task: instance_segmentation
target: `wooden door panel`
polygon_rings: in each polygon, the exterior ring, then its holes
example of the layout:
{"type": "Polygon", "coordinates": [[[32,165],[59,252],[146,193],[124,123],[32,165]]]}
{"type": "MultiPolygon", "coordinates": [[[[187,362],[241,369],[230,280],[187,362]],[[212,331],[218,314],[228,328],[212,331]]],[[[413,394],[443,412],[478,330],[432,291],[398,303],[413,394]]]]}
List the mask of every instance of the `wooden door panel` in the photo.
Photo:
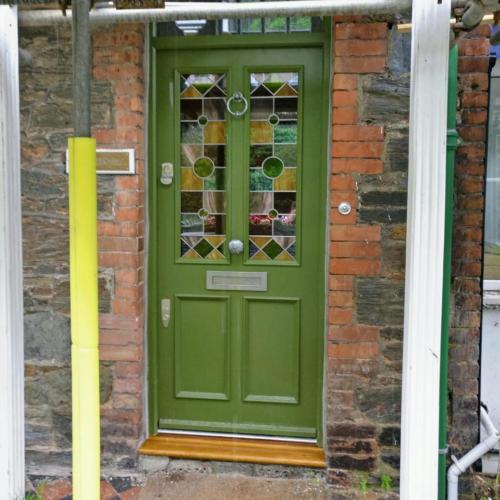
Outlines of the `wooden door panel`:
{"type": "Polygon", "coordinates": [[[217,296],[192,296],[176,295],[174,314],[175,328],[174,354],[175,374],[175,398],[181,398],[223,400],[229,400],[230,378],[229,298],[217,296]]]}
{"type": "Polygon", "coordinates": [[[300,358],[300,300],[296,298],[244,298],[244,306],[242,332],[242,396],[244,401],[251,402],[286,404],[298,404],[299,400],[300,358]]]}

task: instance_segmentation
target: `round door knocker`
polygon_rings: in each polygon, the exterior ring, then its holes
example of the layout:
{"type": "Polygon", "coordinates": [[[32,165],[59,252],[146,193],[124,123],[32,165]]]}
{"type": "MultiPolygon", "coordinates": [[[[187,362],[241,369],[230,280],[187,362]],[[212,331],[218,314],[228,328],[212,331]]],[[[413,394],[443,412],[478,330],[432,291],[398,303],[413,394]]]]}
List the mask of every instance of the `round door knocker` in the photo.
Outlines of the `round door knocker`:
{"type": "Polygon", "coordinates": [[[248,109],[248,102],[245,98],[241,93],[242,92],[236,91],[226,102],[226,107],[228,111],[228,112],[234,116],[239,117],[245,114],[248,109]],[[243,100],[244,105],[242,110],[238,111],[235,111],[231,109],[231,105],[233,101],[237,103],[242,102],[243,100]]]}

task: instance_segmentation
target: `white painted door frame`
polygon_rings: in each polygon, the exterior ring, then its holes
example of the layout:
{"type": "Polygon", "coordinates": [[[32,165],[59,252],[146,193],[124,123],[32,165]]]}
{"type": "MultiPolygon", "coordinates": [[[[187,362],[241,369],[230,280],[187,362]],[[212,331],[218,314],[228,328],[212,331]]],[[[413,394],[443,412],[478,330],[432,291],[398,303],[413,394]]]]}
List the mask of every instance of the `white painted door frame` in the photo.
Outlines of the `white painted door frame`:
{"type": "Polygon", "coordinates": [[[439,396],[443,270],[446,175],[446,132],[449,40],[450,0],[413,0],[412,13],[412,46],[410,112],[410,126],[406,260],[401,437],[400,497],[404,500],[436,499],[438,488],[438,460],[439,396]]]}
{"type": "Polygon", "coordinates": [[[0,402],[0,500],[9,500],[24,498],[24,388],[23,323],[23,287],[22,264],[20,164],[19,90],[17,8],[0,4],[0,402]]]}

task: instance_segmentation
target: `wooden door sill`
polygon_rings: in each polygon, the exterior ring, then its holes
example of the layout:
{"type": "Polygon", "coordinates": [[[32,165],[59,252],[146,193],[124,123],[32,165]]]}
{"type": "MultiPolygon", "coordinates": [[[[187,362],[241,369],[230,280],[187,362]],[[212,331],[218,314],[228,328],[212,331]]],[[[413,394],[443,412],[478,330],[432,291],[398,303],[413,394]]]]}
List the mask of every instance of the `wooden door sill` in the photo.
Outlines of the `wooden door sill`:
{"type": "Polygon", "coordinates": [[[326,467],[324,452],[322,448],[310,443],[301,443],[271,440],[204,436],[182,435],[163,433],[148,438],[139,449],[139,453],[146,455],[165,456],[190,459],[244,462],[264,464],[287,465],[320,468],[326,467]]]}

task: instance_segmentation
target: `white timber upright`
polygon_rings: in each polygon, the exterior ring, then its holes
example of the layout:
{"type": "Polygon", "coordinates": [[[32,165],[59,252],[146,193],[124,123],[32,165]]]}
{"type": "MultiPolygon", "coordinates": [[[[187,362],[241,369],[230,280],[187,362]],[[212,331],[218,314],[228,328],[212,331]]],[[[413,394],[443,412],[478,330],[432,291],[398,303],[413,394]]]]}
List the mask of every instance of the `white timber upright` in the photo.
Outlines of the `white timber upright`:
{"type": "Polygon", "coordinates": [[[24,458],[23,339],[22,265],[21,215],[19,99],[17,8],[0,4],[0,403],[0,500],[16,500],[24,497],[24,458]]]}
{"type": "Polygon", "coordinates": [[[405,300],[401,434],[401,469],[400,498],[404,500],[436,499],[438,488],[438,451],[440,355],[444,240],[446,170],[447,85],[448,77],[450,0],[413,0],[412,13],[412,35],[409,156],[405,300]]]}

